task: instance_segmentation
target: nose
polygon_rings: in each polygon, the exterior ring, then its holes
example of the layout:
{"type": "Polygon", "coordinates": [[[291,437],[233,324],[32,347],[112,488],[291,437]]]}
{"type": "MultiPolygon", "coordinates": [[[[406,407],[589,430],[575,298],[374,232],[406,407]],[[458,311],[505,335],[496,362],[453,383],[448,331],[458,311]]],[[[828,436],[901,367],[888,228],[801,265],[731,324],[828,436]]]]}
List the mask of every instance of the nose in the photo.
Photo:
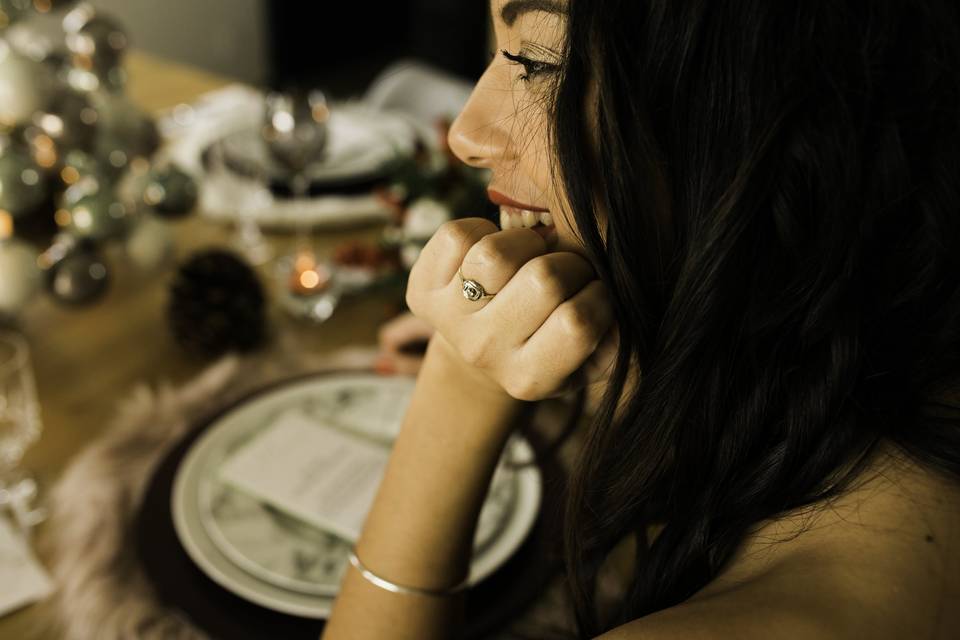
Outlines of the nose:
{"type": "Polygon", "coordinates": [[[512,124],[514,112],[512,108],[512,92],[507,88],[496,88],[494,75],[489,67],[478,82],[464,108],[452,124],[448,134],[448,145],[455,155],[463,162],[473,167],[490,169],[497,162],[508,158],[510,146],[509,128],[512,124]]]}

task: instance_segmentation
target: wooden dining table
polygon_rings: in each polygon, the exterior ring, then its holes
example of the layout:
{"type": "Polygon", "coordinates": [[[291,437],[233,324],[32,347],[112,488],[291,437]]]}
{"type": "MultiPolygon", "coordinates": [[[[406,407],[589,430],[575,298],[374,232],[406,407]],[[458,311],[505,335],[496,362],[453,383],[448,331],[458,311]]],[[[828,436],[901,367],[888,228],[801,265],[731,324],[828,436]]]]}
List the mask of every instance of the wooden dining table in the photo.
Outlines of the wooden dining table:
{"type": "MultiPolygon", "coordinates": [[[[181,383],[201,372],[210,362],[189,356],[177,346],[169,330],[166,314],[170,283],[178,262],[205,248],[231,246],[234,230],[196,214],[172,223],[177,259],[158,272],[143,274],[125,266],[122,260],[112,260],[111,286],[103,298],[87,307],[65,307],[43,293],[25,310],[19,326],[29,343],[38,392],[43,429],[39,439],[28,451],[21,466],[39,481],[41,493],[52,485],[79,452],[107,430],[121,400],[138,384],[181,383]]],[[[319,356],[347,346],[375,346],[378,327],[398,310],[398,295],[389,292],[356,297],[341,304],[332,318],[321,325],[288,317],[275,309],[269,314],[274,327],[299,348],[319,356]]],[[[129,80],[128,93],[135,102],[157,116],[180,104],[189,104],[204,94],[232,83],[230,79],[134,50],[126,61],[129,80]]],[[[46,623],[52,618],[49,602],[41,602],[0,618],[0,639],[36,640],[59,637],[46,623]]],[[[382,225],[317,231],[312,238],[319,257],[328,256],[337,245],[347,241],[376,241],[382,232],[382,225]]],[[[293,235],[267,235],[278,256],[293,250],[293,235]]],[[[42,563],[44,528],[41,524],[35,534],[42,563]]],[[[270,263],[261,268],[265,281],[270,281],[270,263]]]]}

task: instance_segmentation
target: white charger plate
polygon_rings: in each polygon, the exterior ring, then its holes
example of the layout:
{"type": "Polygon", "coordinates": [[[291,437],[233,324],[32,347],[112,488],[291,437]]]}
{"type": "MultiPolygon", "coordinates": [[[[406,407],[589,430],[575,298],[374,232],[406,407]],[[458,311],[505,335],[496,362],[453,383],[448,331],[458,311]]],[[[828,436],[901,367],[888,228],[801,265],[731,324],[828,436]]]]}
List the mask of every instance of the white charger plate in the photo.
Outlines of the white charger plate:
{"type": "MultiPolygon", "coordinates": [[[[347,545],[335,538],[298,522],[222,485],[216,475],[222,460],[284,412],[294,407],[387,445],[394,439],[413,386],[413,380],[360,373],[312,378],[264,393],[227,413],[212,424],[187,453],[176,474],[171,501],[175,531],[188,554],[203,572],[227,590],[267,608],[303,617],[325,618],[329,613],[345,565],[347,545]]],[[[470,577],[472,585],[487,577],[508,560],[529,534],[541,505],[542,483],[539,471],[532,466],[514,470],[500,467],[492,485],[478,528],[470,577]]],[[[514,436],[505,453],[505,460],[520,461],[532,459],[533,451],[524,439],[514,436]]]]}

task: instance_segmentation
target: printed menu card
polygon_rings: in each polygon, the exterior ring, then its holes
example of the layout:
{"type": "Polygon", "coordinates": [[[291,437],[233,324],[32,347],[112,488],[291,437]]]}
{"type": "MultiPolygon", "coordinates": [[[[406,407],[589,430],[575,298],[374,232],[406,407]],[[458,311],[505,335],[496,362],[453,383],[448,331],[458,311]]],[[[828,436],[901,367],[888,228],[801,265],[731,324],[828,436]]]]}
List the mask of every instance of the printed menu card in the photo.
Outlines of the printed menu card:
{"type": "Polygon", "coordinates": [[[298,409],[282,415],[270,426],[226,460],[220,471],[220,478],[229,485],[252,496],[277,509],[352,542],[358,540],[366,515],[371,507],[386,466],[389,450],[383,445],[310,417],[298,409]]]}

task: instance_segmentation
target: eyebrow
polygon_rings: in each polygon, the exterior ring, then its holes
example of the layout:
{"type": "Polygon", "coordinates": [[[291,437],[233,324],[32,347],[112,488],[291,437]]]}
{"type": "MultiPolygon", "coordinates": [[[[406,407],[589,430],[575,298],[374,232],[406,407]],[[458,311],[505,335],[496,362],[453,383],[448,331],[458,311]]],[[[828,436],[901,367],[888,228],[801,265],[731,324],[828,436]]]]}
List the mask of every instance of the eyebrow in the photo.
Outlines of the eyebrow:
{"type": "Polygon", "coordinates": [[[501,18],[508,27],[512,26],[521,15],[532,12],[544,12],[558,14],[565,14],[564,6],[559,2],[555,0],[510,0],[501,8],[501,18]]]}

